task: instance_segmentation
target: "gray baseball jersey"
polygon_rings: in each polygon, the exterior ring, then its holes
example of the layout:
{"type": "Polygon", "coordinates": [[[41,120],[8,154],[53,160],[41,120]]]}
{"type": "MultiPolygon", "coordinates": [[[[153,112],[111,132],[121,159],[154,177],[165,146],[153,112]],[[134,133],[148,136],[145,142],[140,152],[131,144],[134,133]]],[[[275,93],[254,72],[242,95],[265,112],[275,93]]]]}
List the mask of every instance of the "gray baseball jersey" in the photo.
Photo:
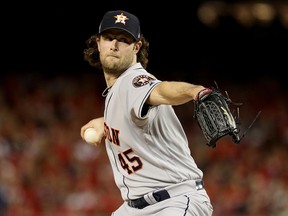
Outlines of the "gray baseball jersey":
{"type": "Polygon", "coordinates": [[[145,103],[150,93],[161,81],[156,78],[145,70],[140,63],[137,63],[123,73],[117,80],[111,88],[105,99],[104,121],[105,127],[105,143],[109,159],[111,163],[116,183],[121,192],[122,200],[136,199],[152,191],[189,180],[198,179],[202,179],[202,172],[197,166],[191,156],[187,138],[178,118],[172,106],[168,105],[161,105],[152,107],[148,107],[145,103]]]}

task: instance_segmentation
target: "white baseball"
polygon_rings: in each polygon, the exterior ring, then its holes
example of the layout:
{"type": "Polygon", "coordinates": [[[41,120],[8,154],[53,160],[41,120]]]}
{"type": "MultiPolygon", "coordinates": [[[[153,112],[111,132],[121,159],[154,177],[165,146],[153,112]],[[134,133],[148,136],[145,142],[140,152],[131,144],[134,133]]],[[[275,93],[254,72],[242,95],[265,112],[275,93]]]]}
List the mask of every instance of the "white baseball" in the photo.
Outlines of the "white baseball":
{"type": "Polygon", "coordinates": [[[98,138],[98,136],[97,131],[93,128],[89,128],[85,130],[84,134],[84,138],[87,143],[91,144],[95,144],[98,138]]]}

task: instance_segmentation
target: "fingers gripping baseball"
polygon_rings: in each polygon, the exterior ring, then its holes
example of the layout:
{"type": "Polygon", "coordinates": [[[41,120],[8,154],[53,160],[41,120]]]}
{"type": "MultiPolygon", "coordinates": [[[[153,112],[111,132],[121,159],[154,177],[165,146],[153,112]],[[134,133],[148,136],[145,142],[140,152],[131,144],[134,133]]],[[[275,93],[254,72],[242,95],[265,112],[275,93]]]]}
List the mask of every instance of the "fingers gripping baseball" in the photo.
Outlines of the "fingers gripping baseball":
{"type": "Polygon", "coordinates": [[[104,121],[103,117],[101,117],[99,118],[93,119],[83,126],[82,126],[80,134],[83,140],[89,144],[96,144],[96,145],[100,144],[104,135],[104,121]]]}

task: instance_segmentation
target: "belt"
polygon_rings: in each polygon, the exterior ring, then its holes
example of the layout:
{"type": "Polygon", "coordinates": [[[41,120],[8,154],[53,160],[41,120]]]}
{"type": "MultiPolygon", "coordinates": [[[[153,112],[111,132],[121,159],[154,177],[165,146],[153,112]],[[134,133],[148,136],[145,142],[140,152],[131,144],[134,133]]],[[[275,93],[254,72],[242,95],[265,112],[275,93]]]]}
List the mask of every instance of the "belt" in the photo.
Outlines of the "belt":
{"type": "MultiPolygon", "coordinates": [[[[148,206],[162,201],[170,198],[171,196],[171,194],[169,194],[169,189],[164,189],[158,191],[149,193],[140,198],[126,201],[130,207],[131,207],[139,209],[142,209],[148,206]]],[[[204,189],[204,182],[201,180],[196,180],[195,183],[195,189],[198,190],[204,189]]]]}

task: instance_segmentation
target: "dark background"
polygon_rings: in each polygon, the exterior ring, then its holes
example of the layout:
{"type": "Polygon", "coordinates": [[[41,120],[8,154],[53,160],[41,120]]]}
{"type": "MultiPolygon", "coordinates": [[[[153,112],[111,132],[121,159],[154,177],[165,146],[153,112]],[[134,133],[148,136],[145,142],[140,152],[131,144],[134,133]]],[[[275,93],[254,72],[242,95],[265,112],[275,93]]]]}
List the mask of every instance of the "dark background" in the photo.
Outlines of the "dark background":
{"type": "MultiPolygon", "coordinates": [[[[288,30],[283,27],[277,19],[267,26],[255,25],[249,28],[243,27],[230,16],[222,16],[217,27],[211,28],[202,24],[197,17],[197,9],[204,1],[138,1],[125,1],[84,1],[64,3],[46,2],[11,2],[2,7],[1,32],[2,74],[13,72],[21,73],[31,71],[39,73],[56,75],[60,73],[73,74],[78,74],[85,71],[95,71],[83,59],[83,50],[85,46],[85,41],[91,35],[97,32],[99,23],[104,13],[108,10],[124,9],[136,14],[140,18],[143,35],[150,41],[150,62],[148,68],[151,73],[167,79],[204,80],[224,80],[243,83],[250,82],[260,79],[274,79],[281,84],[285,85],[286,80],[284,78],[287,67],[288,30]]],[[[226,1],[230,4],[238,1],[226,1]]]]}

